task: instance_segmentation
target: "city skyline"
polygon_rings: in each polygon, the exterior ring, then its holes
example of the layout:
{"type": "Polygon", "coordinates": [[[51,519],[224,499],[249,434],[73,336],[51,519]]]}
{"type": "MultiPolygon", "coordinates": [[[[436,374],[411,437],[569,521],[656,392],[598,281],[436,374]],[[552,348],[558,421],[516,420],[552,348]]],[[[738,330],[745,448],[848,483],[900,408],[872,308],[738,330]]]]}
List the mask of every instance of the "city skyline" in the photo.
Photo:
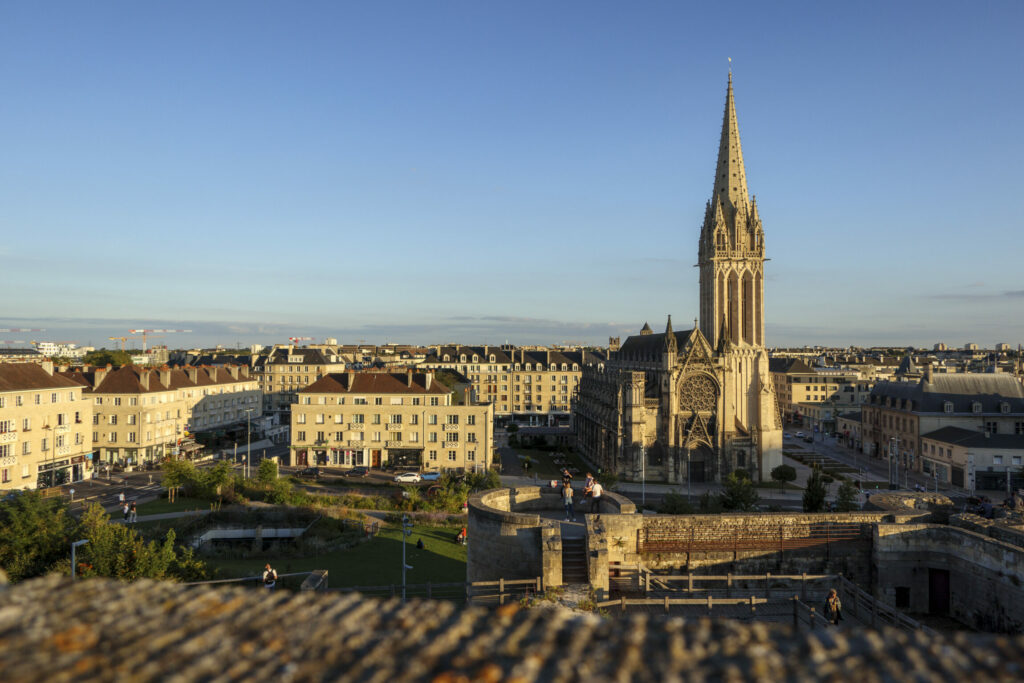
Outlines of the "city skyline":
{"type": "Polygon", "coordinates": [[[45,337],[113,347],[106,339],[139,327],[188,328],[195,332],[159,340],[172,346],[284,342],[290,336],[337,337],[340,342],[601,343],[673,317],[678,330],[689,326],[698,309],[693,255],[709,190],[730,56],[750,191],[757,195],[767,239],[766,345],[802,345],[1017,343],[1024,338],[1024,293],[1016,271],[1023,250],[1011,239],[1023,222],[1006,201],[1022,178],[1016,162],[1024,148],[1019,130],[999,128],[998,110],[1013,111],[1024,99],[1016,37],[1024,12],[1018,3],[877,5],[872,11],[791,3],[780,9],[734,2],[726,12],[649,2],[635,8],[588,4],[483,7],[467,4],[367,7],[182,4],[170,9],[111,4],[94,7],[6,7],[0,25],[0,74],[14,97],[0,113],[5,158],[0,183],[4,299],[0,327],[46,327],[45,337]],[[723,44],[708,26],[721,26],[736,38],[723,44]]]}

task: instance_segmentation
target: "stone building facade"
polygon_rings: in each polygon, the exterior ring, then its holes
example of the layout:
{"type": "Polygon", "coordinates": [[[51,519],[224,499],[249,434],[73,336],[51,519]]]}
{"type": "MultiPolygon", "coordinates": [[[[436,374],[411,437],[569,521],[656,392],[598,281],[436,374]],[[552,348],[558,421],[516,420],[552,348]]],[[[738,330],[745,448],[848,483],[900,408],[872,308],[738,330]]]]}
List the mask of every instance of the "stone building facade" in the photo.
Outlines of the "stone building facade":
{"type": "MultiPolygon", "coordinates": [[[[966,373],[948,374],[934,373],[929,364],[918,382],[880,382],[873,388],[869,401],[862,408],[862,449],[865,454],[881,458],[893,457],[896,462],[892,465],[900,474],[906,471],[923,472],[922,454],[923,450],[922,437],[944,427],[957,427],[979,433],[1024,435],[1024,386],[1018,378],[1004,373],[966,373]]],[[[955,473],[951,469],[949,478],[959,480],[963,472],[955,473]]]]}
{"type": "Polygon", "coordinates": [[[253,369],[263,395],[263,412],[279,417],[283,425],[287,424],[290,409],[297,399],[299,391],[332,372],[344,372],[346,368],[346,358],[352,359],[333,347],[321,346],[300,347],[293,345],[276,345],[267,352],[259,355],[253,361],[253,369]]]}
{"type": "Polygon", "coordinates": [[[364,371],[328,374],[299,392],[298,402],[291,409],[291,441],[294,463],[298,465],[329,465],[347,468],[362,466],[377,468],[389,466],[412,470],[479,470],[488,468],[493,460],[493,405],[470,402],[457,405],[450,388],[435,379],[434,373],[408,371],[400,373],[364,371]]]}
{"type": "Polygon", "coordinates": [[[493,404],[496,416],[537,425],[567,424],[571,415],[572,399],[577,391],[583,367],[602,362],[605,358],[599,351],[581,350],[531,350],[505,346],[436,346],[422,364],[423,368],[455,370],[471,381],[478,400],[493,404]]]}
{"type": "Polygon", "coordinates": [[[260,416],[261,394],[256,378],[251,376],[247,366],[142,368],[133,364],[117,368],[107,367],[65,369],[59,374],[84,387],[85,399],[92,403],[91,440],[98,461],[134,466],[170,456],[187,433],[214,428],[260,416]]]}
{"type": "Polygon", "coordinates": [[[40,363],[0,364],[0,492],[18,489],[30,489],[80,480],[87,477],[91,468],[92,441],[91,437],[92,405],[83,394],[82,386],[54,372],[53,363],[45,361],[40,363]]]}
{"type": "Polygon", "coordinates": [[[764,234],[756,203],[748,194],[730,74],[712,199],[707,204],[698,249],[700,316],[690,331],[674,332],[670,316],[664,333],[656,334],[645,324],[639,335],[630,337],[610,354],[607,362],[584,368],[573,419],[578,449],[593,462],[629,480],[648,479],[679,483],[719,480],[738,467],[749,471],[755,480],[769,480],[771,469],[782,463],[782,426],[764,342],[763,268],[765,259],[764,234]]]}

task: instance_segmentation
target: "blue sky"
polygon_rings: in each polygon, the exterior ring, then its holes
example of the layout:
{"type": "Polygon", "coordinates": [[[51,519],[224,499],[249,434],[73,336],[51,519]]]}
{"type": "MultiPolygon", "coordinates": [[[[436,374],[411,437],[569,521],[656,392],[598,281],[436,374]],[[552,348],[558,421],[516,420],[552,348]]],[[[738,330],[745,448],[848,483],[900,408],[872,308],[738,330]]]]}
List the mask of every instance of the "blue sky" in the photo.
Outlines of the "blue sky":
{"type": "Polygon", "coordinates": [[[336,336],[343,342],[602,342],[674,316],[677,329],[697,313],[696,246],[705,203],[710,195],[730,56],[750,191],[758,197],[767,243],[766,326],[768,345],[1024,343],[1024,250],[1022,209],[1024,2],[704,3],[662,2],[519,2],[96,2],[29,2],[0,4],[0,327],[45,327],[42,337],[100,343],[136,327],[190,328],[169,344],[268,343],[294,336],[336,336]]]}

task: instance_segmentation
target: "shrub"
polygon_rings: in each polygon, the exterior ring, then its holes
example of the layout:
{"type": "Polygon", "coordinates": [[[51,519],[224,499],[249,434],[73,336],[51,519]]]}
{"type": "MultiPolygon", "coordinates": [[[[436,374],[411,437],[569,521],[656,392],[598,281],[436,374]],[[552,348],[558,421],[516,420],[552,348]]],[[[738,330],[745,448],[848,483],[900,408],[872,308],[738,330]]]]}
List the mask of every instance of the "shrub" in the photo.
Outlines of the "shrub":
{"type": "Polygon", "coordinates": [[[662,502],[657,511],[662,514],[692,514],[694,510],[693,506],[687,501],[687,497],[680,493],[676,492],[669,492],[664,495],[662,502]]]}

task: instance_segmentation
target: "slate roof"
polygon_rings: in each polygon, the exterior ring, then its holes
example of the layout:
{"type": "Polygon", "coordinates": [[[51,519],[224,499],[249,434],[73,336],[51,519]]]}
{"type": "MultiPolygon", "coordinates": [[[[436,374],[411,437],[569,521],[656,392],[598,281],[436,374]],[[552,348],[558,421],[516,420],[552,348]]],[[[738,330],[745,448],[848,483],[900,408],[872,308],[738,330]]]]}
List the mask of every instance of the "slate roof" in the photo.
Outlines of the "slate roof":
{"type": "Polygon", "coordinates": [[[21,391],[39,389],[58,389],[81,386],[77,382],[62,376],[56,372],[51,375],[39,363],[5,363],[0,365],[0,392],[21,391]]]}
{"type": "Polygon", "coordinates": [[[1015,450],[1024,450],[1024,434],[994,434],[988,435],[984,432],[965,429],[959,427],[947,426],[923,435],[921,438],[974,448],[985,448],[1015,450]]]}
{"type": "Polygon", "coordinates": [[[0,347],[0,356],[37,356],[41,355],[35,348],[22,348],[0,347]]]}
{"type": "Polygon", "coordinates": [[[769,372],[788,373],[813,374],[816,372],[801,358],[782,357],[778,358],[769,358],[769,372]]]}
{"type": "MultiPolygon", "coordinates": [[[[627,338],[620,347],[618,354],[619,359],[637,358],[646,360],[652,356],[658,357],[665,351],[666,333],[656,333],[633,335],[627,338]]],[[[688,341],[694,330],[673,331],[677,344],[677,348],[682,349],[688,341]]]]}
{"type": "Polygon", "coordinates": [[[912,410],[916,412],[944,412],[944,404],[948,401],[953,403],[953,412],[970,414],[974,402],[982,402],[982,413],[1001,413],[1001,402],[1009,403],[1011,413],[1024,413],[1024,385],[1012,375],[1000,373],[956,373],[952,374],[934,374],[930,380],[923,378],[917,382],[898,382],[884,381],[876,383],[871,392],[871,405],[884,404],[886,399],[892,399],[895,407],[904,406],[906,401],[912,401],[912,410]]]}
{"type": "Polygon", "coordinates": [[[494,355],[496,364],[540,364],[547,370],[553,362],[559,367],[564,363],[570,368],[575,364],[581,366],[603,362],[605,359],[602,353],[588,350],[576,351],[546,350],[504,350],[498,347],[481,347],[446,346],[441,348],[439,353],[433,353],[423,362],[428,365],[447,363],[455,364],[462,363],[461,356],[466,355],[466,363],[490,363],[489,356],[494,355]],[[474,353],[479,357],[477,361],[472,360],[474,353]],[[444,355],[448,355],[449,360],[444,360],[444,355]]]}
{"type": "Polygon", "coordinates": [[[327,393],[376,394],[423,394],[446,395],[452,391],[436,379],[431,380],[429,389],[426,385],[426,373],[412,373],[412,384],[409,386],[408,373],[365,372],[355,373],[328,373],[297,393],[327,393]]]}

